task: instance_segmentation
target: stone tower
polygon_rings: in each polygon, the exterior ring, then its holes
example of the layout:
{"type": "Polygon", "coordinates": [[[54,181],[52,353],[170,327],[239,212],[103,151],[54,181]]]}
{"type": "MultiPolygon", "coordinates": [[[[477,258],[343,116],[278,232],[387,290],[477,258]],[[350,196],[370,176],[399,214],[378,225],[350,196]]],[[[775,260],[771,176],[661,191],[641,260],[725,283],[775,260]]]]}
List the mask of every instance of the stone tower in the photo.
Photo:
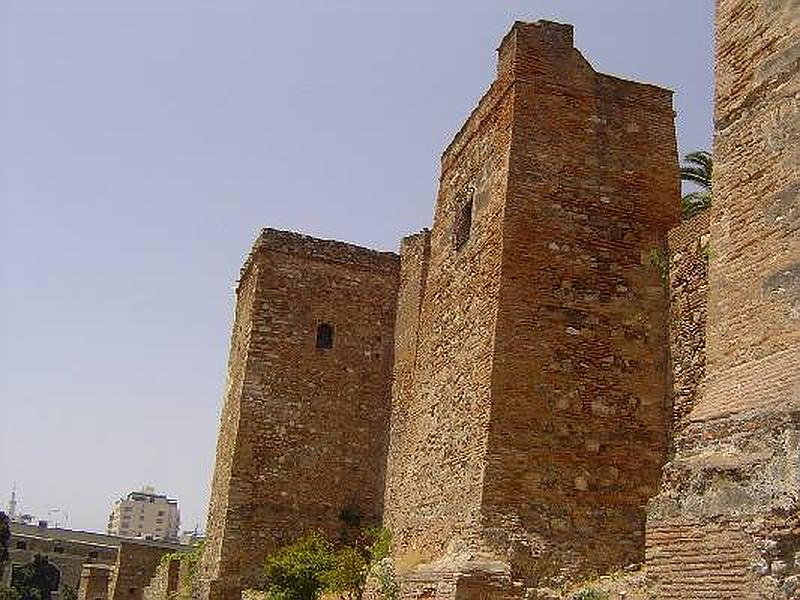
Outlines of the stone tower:
{"type": "Polygon", "coordinates": [[[497,78],[442,156],[439,192],[432,229],[406,239],[401,247],[401,282],[398,296],[392,417],[385,500],[385,523],[395,533],[396,557],[405,577],[406,595],[458,597],[554,584],[644,559],[644,504],[657,490],[666,449],[668,378],[666,343],[666,297],[660,270],[667,232],[679,217],[679,181],[671,91],[597,73],[573,46],[572,26],[543,21],[515,24],[500,45],[497,78]]]}
{"type": "Polygon", "coordinates": [[[659,598],[797,598],[800,591],[800,204],[800,6],[796,0],[716,0],[716,89],[713,200],[711,211],[705,384],[675,441],[675,454],[665,469],[662,491],[649,508],[647,544],[649,569],[659,598]]]}
{"type": "Polygon", "coordinates": [[[380,519],[388,428],[399,261],[395,254],[377,252],[339,242],[321,240],[265,228],[244,265],[239,282],[224,404],[222,411],[208,519],[208,538],[201,571],[203,597],[238,599],[242,588],[259,585],[266,553],[316,528],[332,538],[348,534],[348,528],[376,523],[380,519]]]}

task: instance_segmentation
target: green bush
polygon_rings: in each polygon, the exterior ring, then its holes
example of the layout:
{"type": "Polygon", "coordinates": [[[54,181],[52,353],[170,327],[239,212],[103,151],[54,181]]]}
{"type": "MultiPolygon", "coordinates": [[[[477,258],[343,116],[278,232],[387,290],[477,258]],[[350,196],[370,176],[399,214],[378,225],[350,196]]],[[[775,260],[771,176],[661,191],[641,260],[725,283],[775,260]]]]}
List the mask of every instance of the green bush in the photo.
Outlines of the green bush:
{"type": "Polygon", "coordinates": [[[601,590],[594,588],[587,588],[577,592],[571,596],[570,600],[608,600],[608,594],[601,590]]]}
{"type": "Polygon", "coordinates": [[[268,582],[267,590],[269,597],[275,600],[315,600],[325,589],[331,573],[336,563],[336,556],[332,545],[320,532],[314,532],[304,536],[294,543],[281,548],[266,558],[265,572],[268,582]]]}
{"type": "Polygon", "coordinates": [[[393,581],[385,576],[387,572],[385,566],[377,567],[388,561],[391,548],[391,533],[384,528],[371,528],[361,533],[353,544],[337,548],[319,532],[307,534],[292,544],[283,547],[267,557],[265,568],[268,595],[271,600],[315,600],[324,592],[336,593],[350,600],[360,600],[369,574],[373,573],[377,579],[382,595],[389,600],[397,597],[394,593],[393,581]]]}

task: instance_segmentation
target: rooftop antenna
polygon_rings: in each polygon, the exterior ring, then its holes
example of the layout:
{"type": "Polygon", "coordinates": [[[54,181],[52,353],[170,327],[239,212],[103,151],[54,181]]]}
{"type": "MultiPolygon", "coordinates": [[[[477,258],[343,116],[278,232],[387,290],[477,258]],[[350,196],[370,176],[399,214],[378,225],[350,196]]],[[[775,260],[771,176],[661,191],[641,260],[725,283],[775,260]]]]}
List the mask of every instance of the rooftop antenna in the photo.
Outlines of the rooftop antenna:
{"type": "Polygon", "coordinates": [[[8,506],[7,515],[10,522],[15,520],[17,506],[16,493],[16,482],[13,484],[10,501],[8,502],[8,506]]]}

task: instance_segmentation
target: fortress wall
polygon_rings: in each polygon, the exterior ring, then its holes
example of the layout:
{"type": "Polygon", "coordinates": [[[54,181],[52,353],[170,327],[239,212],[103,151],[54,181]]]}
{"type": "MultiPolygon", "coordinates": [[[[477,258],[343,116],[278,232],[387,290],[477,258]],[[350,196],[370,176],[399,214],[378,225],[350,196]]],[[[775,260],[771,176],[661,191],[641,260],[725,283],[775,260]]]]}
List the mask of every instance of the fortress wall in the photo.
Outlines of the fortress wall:
{"type": "Polygon", "coordinates": [[[173,548],[152,544],[144,544],[133,541],[121,541],[115,564],[109,581],[108,594],[109,600],[143,600],[145,589],[155,574],[161,558],[175,549],[173,548]]]}
{"type": "Polygon", "coordinates": [[[669,301],[669,347],[672,376],[672,416],[671,431],[673,436],[687,425],[687,418],[701,396],[705,370],[705,335],[708,293],[708,265],[711,255],[709,243],[709,211],[705,210],[671,230],[668,235],[669,301]]]}
{"type": "Polygon", "coordinates": [[[529,585],[557,583],[644,559],[644,504],[658,489],[660,469],[665,457],[668,386],[666,342],[666,294],[659,270],[650,263],[651,253],[665,250],[667,229],[677,222],[680,208],[674,121],[671,91],[597,74],[572,46],[572,28],[561,24],[518,24],[503,44],[513,44],[515,84],[510,167],[503,226],[503,259],[493,365],[490,433],[483,502],[485,543],[495,555],[508,558],[514,579],[529,585]]]}
{"type": "Polygon", "coordinates": [[[797,204],[800,193],[800,85],[798,62],[800,58],[800,9],[793,0],[718,0],[716,64],[717,75],[714,192],[711,226],[712,260],[709,267],[708,390],[692,418],[705,419],[753,410],[796,410],[800,408],[800,371],[797,360],[800,348],[800,209],[797,204]]]}
{"type": "Polygon", "coordinates": [[[416,474],[412,445],[408,442],[415,435],[414,426],[418,417],[414,379],[417,360],[417,347],[419,336],[419,319],[424,296],[430,255],[430,231],[424,230],[420,233],[403,238],[401,245],[401,264],[395,327],[395,340],[390,439],[387,467],[387,475],[384,500],[385,506],[384,525],[394,531],[396,520],[404,517],[396,509],[412,491],[416,474]]]}
{"type": "Polygon", "coordinates": [[[800,343],[800,248],[798,198],[800,167],[800,76],[800,12],[794,0],[717,0],[716,93],[713,204],[711,208],[706,377],[704,391],[675,437],[675,456],[664,468],[662,491],[648,506],[647,556],[656,593],[662,598],[796,598],[800,590],[800,447],[800,343]]]}
{"type": "MultiPolygon", "coordinates": [[[[200,567],[201,579],[205,594],[209,593],[208,585],[219,578],[221,573],[235,572],[238,567],[238,556],[237,547],[245,533],[238,524],[241,508],[246,506],[250,491],[249,481],[238,472],[234,472],[234,460],[238,457],[243,439],[238,435],[242,409],[241,401],[248,358],[248,353],[253,327],[259,269],[251,254],[246,263],[236,290],[237,298],[229,355],[224,397],[217,440],[216,457],[211,486],[206,532],[206,542],[200,567]]],[[[232,582],[233,598],[237,587],[232,582]]]]}
{"type": "Polygon", "coordinates": [[[398,403],[390,452],[385,520],[395,534],[395,549],[401,568],[458,553],[477,544],[489,408],[495,318],[500,277],[500,261],[502,249],[501,227],[513,103],[507,78],[499,78],[491,86],[442,157],[442,167],[433,225],[430,234],[430,257],[420,314],[412,392],[405,398],[399,397],[396,386],[394,401],[398,403]]]}
{"type": "Polygon", "coordinates": [[[396,254],[376,252],[347,244],[267,229],[262,232],[244,268],[232,346],[230,380],[222,419],[211,511],[223,515],[219,526],[209,529],[209,554],[204,558],[207,593],[215,597],[236,597],[242,588],[260,584],[265,554],[315,528],[336,539],[346,539],[360,527],[379,522],[382,511],[383,479],[388,435],[394,323],[399,264],[396,254]],[[322,323],[332,326],[332,348],[318,348],[318,328],[322,323]]]}

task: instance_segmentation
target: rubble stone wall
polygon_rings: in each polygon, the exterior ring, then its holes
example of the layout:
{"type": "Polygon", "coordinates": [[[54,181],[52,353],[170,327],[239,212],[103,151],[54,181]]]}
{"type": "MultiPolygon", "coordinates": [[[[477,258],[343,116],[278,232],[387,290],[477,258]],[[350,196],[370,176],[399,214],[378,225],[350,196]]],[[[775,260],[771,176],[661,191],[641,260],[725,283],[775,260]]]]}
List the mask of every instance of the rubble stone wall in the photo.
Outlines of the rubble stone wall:
{"type": "Polygon", "coordinates": [[[116,562],[113,569],[109,587],[108,600],[143,600],[144,590],[155,574],[160,561],[164,555],[174,551],[174,547],[172,548],[154,544],[144,544],[136,542],[121,541],[116,562]]]}
{"type": "Polygon", "coordinates": [[[143,592],[143,600],[172,600],[178,593],[181,562],[180,558],[176,557],[171,557],[167,560],[161,560],[154,575],[145,588],[143,592]]]}
{"type": "Polygon", "coordinates": [[[800,225],[798,203],[800,188],[800,12],[794,0],[717,0],[716,97],[713,197],[710,220],[706,379],[701,396],[674,436],[675,455],[665,468],[661,493],[651,502],[648,511],[647,554],[655,593],[661,598],[800,598],[800,395],[800,225]]]}
{"type": "Polygon", "coordinates": [[[81,571],[80,578],[80,582],[77,590],[78,596],[78,600],[107,600],[112,570],[112,565],[84,564],[81,571]]]}
{"type": "Polygon", "coordinates": [[[688,416],[701,396],[705,372],[705,354],[706,342],[705,335],[708,294],[708,265],[711,255],[709,243],[709,211],[705,210],[670,231],[668,235],[668,255],[664,258],[668,261],[669,301],[669,346],[672,375],[672,435],[676,434],[687,424],[688,416]]]}
{"type": "Polygon", "coordinates": [[[666,292],[659,269],[650,262],[652,252],[666,252],[666,231],[679,220],[679,186],[671,91],[597,74],[573,47],[572,26],[542,22],[515,25],[500,45],[497,78],[443,155],[440,187],[427,261],[421,238],[404,242],[397,326],[395,379],[385,521],[395,534],[397,558],[408,597],[513,596],[526,586],[564,581],[601,568],[644,559],[644,502],[656,492],[667,445],[668,391],[666,292]],[[469,235],[459,240],[465,205],[470,208],[469,235]],[[427,269],[424,285],[416,282],[427,269]],[[406,272],[414,283],[406,288],[406,272]]]}
{"type": "MultiPolygon", "coordinates": [[[[428,561],[478,545],[481,499],[490,406],[491,369],[502,250],[502,216],[507,174],[513,97],[510,77],[501,77],[495,81],[442,156],[440,182],[430,240],[427,271],[418,320],[413,373],[407,373],[405,364],[397,363],[393,403],[392,428],[387,481],[385,523],[393,532],[400,567],[428,561]]],[[[415,297],[401,296],[397,314],[404,316],[414,310],[415,297]]],[[[408,251],[403,256],[404,269],[418,260],[408,251]]]]}
{"type": "Polygon", "coordinates": [[[514,102],[510,163],[503,223],[501,285],[494,345],[491,414],[483,503],[485,547],[510,562],[512,577],[526,586],[561,583],[644,559],[644,503],[657,491],[666,449],[666,404],[668,399],[666,293],[659,269],[650,263],[651,254],[665,250],[667,232],[679,219],[679,190],[672,92],[596,73],[573,46],[571,25],[517,25],[500,48],[501,58],[513,44],[514,102]]]}
{"type": "Polygon", "coordinates": [[[231,352],[230,377],[218,445],[218,458],[212,493],[208,548],[204,561],[203,578],[211,596],[238,597],[242,588],[261,585],[264,558],[269,551],[317,528],[333,538],[343,539],[358,528],[378,522],[382,511],[383,485],[389,417],[399,259],[396,254],[376,252],[348,244],[267,229],[260,235],[243,270],[231,352]],[[319,347],[319,326],[327,326],[332,338],[331,348],[319,347]]]}

